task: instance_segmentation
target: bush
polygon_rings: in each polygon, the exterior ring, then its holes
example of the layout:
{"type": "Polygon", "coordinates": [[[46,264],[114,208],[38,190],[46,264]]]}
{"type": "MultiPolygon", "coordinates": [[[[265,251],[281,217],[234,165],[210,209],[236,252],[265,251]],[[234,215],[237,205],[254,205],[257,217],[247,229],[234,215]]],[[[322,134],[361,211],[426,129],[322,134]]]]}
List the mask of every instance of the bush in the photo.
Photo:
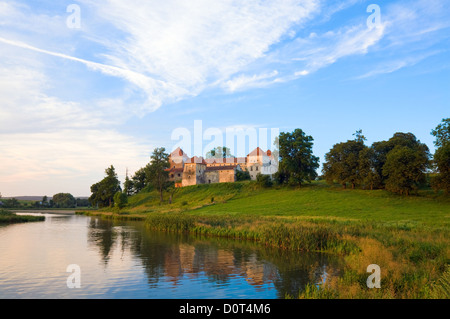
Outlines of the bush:
{"type": "Polygon", "coordinates": [[[271,177],[268,175],[264,175],[259,173],[256,180],[258,185],[262,187],[271,187],[273,184],[271,177]]]}
{"type": "Polygon", "coordinates": [[[128,198],[126,194],[126,193],[119,191],[114,195],[113,201],[114,199],[114,206],[120,209],[121,209],[126,206],[128,202],[128,198]]]}
{"type": "Polygon", "coordinates": [[[247,171],[249,170],[244,170],[246,171],[237,171],[236,174],[236,181],[240,181],[251,180],[251,177],[249,172],[247,171]]]}

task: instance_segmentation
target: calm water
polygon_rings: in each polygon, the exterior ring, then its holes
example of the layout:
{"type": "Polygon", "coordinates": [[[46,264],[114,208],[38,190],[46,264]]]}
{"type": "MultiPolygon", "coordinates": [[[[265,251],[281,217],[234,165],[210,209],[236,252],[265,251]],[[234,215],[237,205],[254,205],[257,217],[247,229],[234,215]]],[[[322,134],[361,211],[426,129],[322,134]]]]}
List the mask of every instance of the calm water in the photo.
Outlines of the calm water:
{"type": "Polygon", "coordinates": [[[285,298],[286,293],[296,295],[308,283],[319,283],[335,269],[336,261],[323,254],[310,254],[288,253],[274,249],[263,248],[252,243],[229,240],[204,238],[148,231],[142,222],[115,222],[87,216],[55,214],[45,214],[46,218],[44,222],[29,223],[0,226],[0,298],[105,298],[109,299],[130,298],[229,299],[285,298]],[[67,280],[71,273],[67,272],[67,265],[78,264],[81,271],[81,289],[68,289],[67,280]]]}

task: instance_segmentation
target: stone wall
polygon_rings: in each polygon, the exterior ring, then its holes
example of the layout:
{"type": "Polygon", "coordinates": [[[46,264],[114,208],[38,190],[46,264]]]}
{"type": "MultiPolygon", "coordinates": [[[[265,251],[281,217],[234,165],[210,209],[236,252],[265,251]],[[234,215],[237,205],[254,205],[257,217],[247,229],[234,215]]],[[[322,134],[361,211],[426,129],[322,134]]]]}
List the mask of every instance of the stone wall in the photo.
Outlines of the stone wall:
{"type": "Polygon", "coordinates": [[[184,187],[199,184],[204,184],[205,182],[205,174],[206,166],[205,164],[191,163],[186,163],[185,166],[183,174],[182,186],[184,187]]]}

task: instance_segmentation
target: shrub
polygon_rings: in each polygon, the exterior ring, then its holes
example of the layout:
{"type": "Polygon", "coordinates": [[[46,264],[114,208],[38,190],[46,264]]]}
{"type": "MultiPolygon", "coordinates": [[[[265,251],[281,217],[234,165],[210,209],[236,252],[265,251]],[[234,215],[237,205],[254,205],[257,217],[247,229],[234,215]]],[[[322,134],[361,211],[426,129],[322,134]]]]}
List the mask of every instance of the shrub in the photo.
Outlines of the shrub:
{"type": "Polygon", "coordinates": [[[271,177],[268,175],[264,175],[259,173],[257,176],[257,185],[261,186],[262,187],[271,187],[273,184],[271,177]]]}
{"type": "Polygon", "coordinates": [[[114,199],[114,206],[120,209],[121,209],[126,206],[128,202],[128,198],[126,194],[126,193],[119,191],[114,195],[113,201],[114,199]]]}

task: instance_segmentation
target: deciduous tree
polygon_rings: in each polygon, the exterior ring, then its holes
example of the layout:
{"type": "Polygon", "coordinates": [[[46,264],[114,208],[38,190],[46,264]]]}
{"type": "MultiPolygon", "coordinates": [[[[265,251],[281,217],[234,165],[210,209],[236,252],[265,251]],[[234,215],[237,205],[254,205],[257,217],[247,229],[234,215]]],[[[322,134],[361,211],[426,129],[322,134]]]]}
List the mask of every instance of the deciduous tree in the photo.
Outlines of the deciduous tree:
{"type": "Polygon", "coordinates": [[[94,206],[97,205],[100,207],[112,206],[113,204],[114,196],[118,191],[122,191],[114,166],[111,166],[105,170],[106,175],[104,179],[97,183],[92,185],[91,188],[92,195],[90,196],[89,200],[94,206]]]}
{"type": "Polygon", "coordinates": [[[450,194],[450,118],[442,119],[442,122],[430,133],[437,139],[433,142],[437,148],[434,155],[433,159],[433,163],[436,168],[437,175],[432,181],[432,187],[436,190],[444,190],[446,194],[450,194]]]}
{"type": "Polygon", "coordinates": [[[367,148],[364,144],[363,140],[359,139],[355,140],[352,140],[334,145],[330,151],[325,156],[325,162],[323,166],[323,171],[324,177],[328,183],[339,182],[345,189],[348,182],[352,185],[353,190],[356,186],[356,185],[362,182],[363,177],[360,171],[361,167],[360,162],[360,153],[367,148]]]}
{"type": "Polygon", "coordinates": [[[313,155],[313,137],[306,135],[300,128],[291,133],[280,133],[278,140],[279,150],[279,166],[278,171],[275,177],[279,183],[286,183],[292,185],[299,185],[314,180],[317,176],[316,170],[319,166],[319,158],[313,155]]]}
{"type": "Polygon", "coordinates": [[[54,207],[61,208],[74,208],[76,205],[76,199],[71,194],[67,193],[60,193],[53,195],[52,200],[53,198],[53,203],[54,207]]]}
{"type": "Polygon", "coordinates": [[[170,167],[169,160],[169,154],[165,153],[165,148],[156,148],[153,152],[151,156],[151,160],[146,170],[147,178],[152,185],[157,189],[160,195],[160,202],[163,203],[163,194],[164,190],[168,187],[169,183],[168,182],[168,172],[165,170],[170,167]]]}
{"type": "Polygon", "coordinates": [[[386,182],[386,189],[393,192],[408,195],[419,187],[419,185],[425,183],[425,172],[428,166],[429,156],[428,152],[423,149],[417,148],[413,148],[406,146],[397,146],[388,153],[386,161],[383,167],[383,175],[387,177],[386,182]]]}

